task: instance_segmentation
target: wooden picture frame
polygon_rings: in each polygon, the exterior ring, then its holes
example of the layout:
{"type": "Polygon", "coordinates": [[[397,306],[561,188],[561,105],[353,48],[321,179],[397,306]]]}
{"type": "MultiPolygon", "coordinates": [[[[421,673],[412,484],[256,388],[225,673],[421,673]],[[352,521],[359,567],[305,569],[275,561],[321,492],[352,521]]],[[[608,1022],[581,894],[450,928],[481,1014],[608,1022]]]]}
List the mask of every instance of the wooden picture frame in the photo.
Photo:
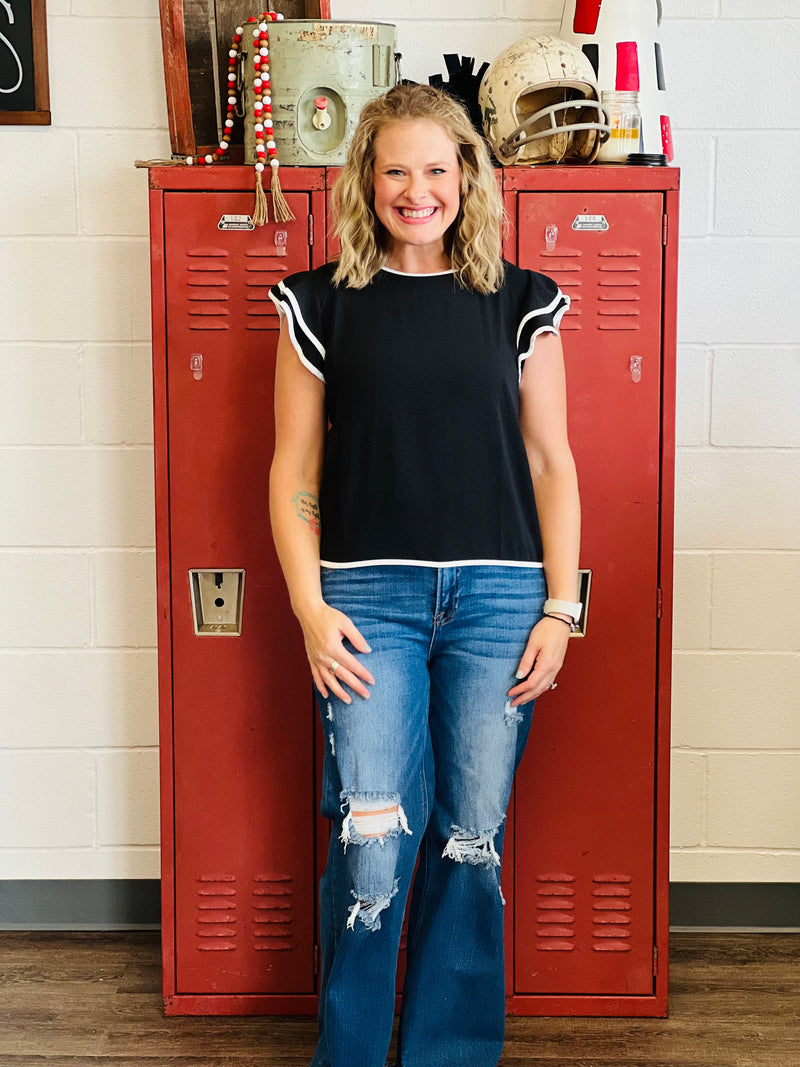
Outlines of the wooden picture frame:
{"type": "MultiPolygon", "coordinates": [[[[241,13],[256,14],[271,4],[246,3],[242,0],[159,0],[171,150],[173,155],[184,156],[215,150],[220,135],[214,117],[217,112],[216,104],[221,95],[221,79],[227,71],[227,53],[235,26],[244,17],[241,13]]],[[[330,0],[278,0],[276,6],[286,18],[330,19],[330,0]]]]}
{"type": "Polygon", "coordinates": [[[9,64],[12,71],[18,70],[20,79],[24,83],[26,72],[33,79],[32,92],[33,107],[14,107],[19,101],[8,100],[8,96],[16,96],[16,92],[8,93],[9,86],[1,87],[6,91],[0,92],[0,125],[51,125],[47,45],[46,0],[0,0],[0,48],[9,64]],[[23,57],[19,56],[18,45],[23,51],[23,57]],[[11,34],[12,25],[16,32],[11,34]]]}

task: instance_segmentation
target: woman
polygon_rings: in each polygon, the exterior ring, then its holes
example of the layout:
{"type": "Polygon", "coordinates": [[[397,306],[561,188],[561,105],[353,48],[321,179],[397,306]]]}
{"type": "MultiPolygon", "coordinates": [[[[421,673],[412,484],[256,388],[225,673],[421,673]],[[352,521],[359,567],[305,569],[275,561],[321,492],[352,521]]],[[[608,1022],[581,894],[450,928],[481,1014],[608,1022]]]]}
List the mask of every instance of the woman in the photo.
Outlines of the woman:
{"type": "Polygon", "coordinates": [[[397,86],[364,108],[334,195],[341,254],[337,263],[289,277],[270,293],[282,314],[276,377],[276,451],[271,473],[271,511],[275,543],[306,646],[326,738],[322,811],[335,824],[320,890],[321,951],[320,1036],[312,1067],[383,1067],[391,1036],[397,955],[405,904],[417,856],[398,1047],[399,1067],[495,1067],[504,1034],[503,909],[500,875],[503,825],[513,777],[529,730],[534,699],[554,685],[576,616],[579,507],[575,470],[566,435],[564,368],[557,326],[569,303],[551,280],[501,260],[502,202],[486,148],[459,104],[431,86],[397,86]]]}

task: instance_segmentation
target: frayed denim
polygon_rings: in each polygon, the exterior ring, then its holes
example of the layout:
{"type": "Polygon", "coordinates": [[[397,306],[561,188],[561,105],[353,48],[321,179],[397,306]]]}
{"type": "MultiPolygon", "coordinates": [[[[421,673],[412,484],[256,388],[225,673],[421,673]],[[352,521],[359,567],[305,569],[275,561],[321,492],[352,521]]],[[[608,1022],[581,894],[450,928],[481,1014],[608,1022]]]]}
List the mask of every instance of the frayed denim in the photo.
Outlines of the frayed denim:
{"type": "Polygon", "coordinates": [[[363,657],[376,681],[368,701],[353,693],[352,705],[317,694],[325,740],[322,812],[332,823],[328,862],[320,884],[321,973],[319,1041],[312,1067],[385,1067],[395,1008],[396,964],[406,900],[414,880],[407,936],[406,972],[399,1032],[398,1067],[496,1067],[503,1047],[505,1016],[502,895],[500,877],[504,822],[514,774],[528,737],[534,703],[511,709],[507,695],[533,625],[541,618],[546,591],[543,569],[484,565],[445,569],[401,565],[322,570],[322,588],[325,601],[350,617],[374,651],[363,657]]]}

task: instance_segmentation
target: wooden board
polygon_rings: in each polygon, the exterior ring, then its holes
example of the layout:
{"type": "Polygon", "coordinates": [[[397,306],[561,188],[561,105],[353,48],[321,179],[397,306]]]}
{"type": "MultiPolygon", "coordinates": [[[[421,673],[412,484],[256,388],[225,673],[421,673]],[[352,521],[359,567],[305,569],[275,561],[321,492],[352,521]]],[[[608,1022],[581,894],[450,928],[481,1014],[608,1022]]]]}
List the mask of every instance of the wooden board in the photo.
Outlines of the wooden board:
{"type": "MultiPolygon", "coordinates": [[[[235,28],[250,16],[260,14],[264,6],[243,4],[241,0],[160,0],[163,54],[172,152],[176,155],[187,155],[215,149],[221,137],[229,50],[235,28]]],[[[330,0],[283,0],[277,7],[286,18],[330,18],[330,0]]],[[[243,131],[240,119],[234,128],[231,143],[234,148],[243,143],[243,131]]]]}

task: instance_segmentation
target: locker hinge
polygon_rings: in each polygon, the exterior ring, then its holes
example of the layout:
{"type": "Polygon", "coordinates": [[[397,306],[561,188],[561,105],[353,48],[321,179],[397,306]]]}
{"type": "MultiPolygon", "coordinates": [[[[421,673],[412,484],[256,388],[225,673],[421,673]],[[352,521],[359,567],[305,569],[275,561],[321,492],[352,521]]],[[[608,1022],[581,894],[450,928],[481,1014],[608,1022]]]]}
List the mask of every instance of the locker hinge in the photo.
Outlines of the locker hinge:
{"type": "Polygon", "coordinates": [[[313,954],[313,971],[314,975],[319,975],[319,946],[315,944],[313,954]]]}
{"type": "Polygon", "coordinates": [[[656,616],[659,620],[662,616],[663,596],[662,589],[659,587],[657,590],[656,616]]]}
{"type": "Polygon", "coordinates": [[[662,243],[665,247],[668,243],[668,216],[665,212],[662,217],[662,243]]]}
{"type": "Polygon", "coordinates": [[[655,944],[653,947],[653,976],[657,976],[658,972],[658,948],[655,944]]]}
{"type": "Polygon", "coordinates": [[[314,242],[314,220],[313,215],[308,215],[308,240],[309,246],[313,246],[314,242]]]}

